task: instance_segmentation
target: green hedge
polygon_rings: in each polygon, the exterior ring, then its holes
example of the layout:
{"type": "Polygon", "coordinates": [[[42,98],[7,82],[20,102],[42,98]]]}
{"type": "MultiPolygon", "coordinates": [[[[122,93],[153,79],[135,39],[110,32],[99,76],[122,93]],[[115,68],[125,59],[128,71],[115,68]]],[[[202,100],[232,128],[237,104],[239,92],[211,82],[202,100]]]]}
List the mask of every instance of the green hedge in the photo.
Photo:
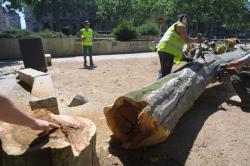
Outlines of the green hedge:
{"type": "Polygon", "coordinates": [[[128,21],[123,21],[113,30],[113,34],[116,40],[121,41],[129,41],[137,38],[138,34],[136,29],[132,23],[128,21]]]}
{"type": "Polygon", "coordinates": [[[159,30],[158,26],[154,23],[146,23],[142,25],[137,28],[138,33],[141,35],[150,35],[155,36],[159,35],[159,30]]]}
{"type": "Polygon", "coordinates": [[[56,32],[48,30],[44,30],[46,31],[39,32],[38,35],[44,38],[63,38],[67,36],[65,35],[61,32],[56,32]]]}
{"type": "Polygon", "coordinates": [[[61,32],[56,32],[48,30],[47,30],[40,32],[36,33],[29,30],[23,30],[14,28],[10,28],[2,31],[0,31],[0,38],[20,38],[28,35],[32,35],[45,38],[59,38],[68,37],[66,36],[61,32]]]}
{"type": "Polygon", "coordinates": [[[34,33],[28,30],[22,30],[14,28],[10,28],[5,30],[4,30],[0,32],[0,38],[18,38],[29,35],[34,35],[34,33]]]}

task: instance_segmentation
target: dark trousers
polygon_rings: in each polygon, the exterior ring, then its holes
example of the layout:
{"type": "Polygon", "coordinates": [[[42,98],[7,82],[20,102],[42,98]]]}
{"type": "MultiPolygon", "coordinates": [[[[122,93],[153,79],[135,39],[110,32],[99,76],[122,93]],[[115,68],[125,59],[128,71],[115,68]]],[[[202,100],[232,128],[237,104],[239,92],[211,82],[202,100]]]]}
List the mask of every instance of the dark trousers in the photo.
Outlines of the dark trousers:
{"type": "Polygon", "coordinates": [[[93,65],[92,52],[92,46],[83,46],[84,58],[84,65],[88,64],[87,63],[87,56],[89,56],[90,61],[90,65],[93,65]]]}
{"type": "Polygon", "coordinates": [[[171,73],[172,68],[174,63],[174,56],[165,52],[161,52],[159,51],[158,53],[160,61],[161,68],[159,72],[159,77],[158,77],[159,79],[162,78],[171,73]]]}
{"type": "Polygon", "coordinates": [[[249,103],[250,105],[249,101],[250,103],[250,72],[241,72],[236,75],[232,75],[230,78],[232,84],[237,94],[241,99],[242,102],[245,103],[249,103]]]}

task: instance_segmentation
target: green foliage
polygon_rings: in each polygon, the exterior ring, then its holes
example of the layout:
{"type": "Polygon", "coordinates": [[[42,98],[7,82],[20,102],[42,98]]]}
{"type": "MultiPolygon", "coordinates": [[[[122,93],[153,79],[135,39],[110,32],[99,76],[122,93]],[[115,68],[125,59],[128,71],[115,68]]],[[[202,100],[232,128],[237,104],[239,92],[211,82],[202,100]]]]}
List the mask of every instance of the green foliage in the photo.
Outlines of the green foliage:
{"type": "Polygon", "coordinates": [[[141,35],[150,35],[155,36],[159,35],[159,29],[157,25],[158,24],[152,23],[146,23],[142,25],[137,28],[138,33],[141,35]]]}
{"type": "Polygon", "coordinates": [[[71,18],[75,20],[79,20],[80,24],[84,22],[84,20],[89,20],[93,24],[96,20],[96,14],[97,8],[95,0],[41,0],[33,5],[34,7],[34,14],[39,21],[44,15],[50,14],[54,19],[56,23],[58,22],[60,18],[59,17],[66,14],[70,15],[71,18]]]}
{"type": "Polygon", "coordinates": [[[245,31],[247,30],[246,26],[250,15],[246,5],[247,5],[247,0],[222,0],[218,1],[214,0],[178,0],[177,3],[178,9],[177,13],[185,13],[189,15],[190,19],[191,26],[190,30],[195,33],[201,32],[206,34],[211,37],[211,36],[224,33],[231,34],[236,34],[240,31],[245,31]]]}
{"type": "Polygon", "coordinates": [[[38,33],[33,32],[29,30],[23,30],[14,28],[10,28],[5,30],[4,30],[0,32],[0,38],[19,38],[29,35],[39,36],[45,38],[62,38],[67,37],[61,32],[56,32],[48,30],[43,31],[38,33]]]}
{"type": "Polygon", "coordinates": [[[38,33],[38,35],[44,38],[62,38],[67,37],[61,32],[55,32],[47,29],[43,31],[38,33]]]}
{"type": "Polygon", "coordinates": [[[14,28],[10,28],[5,30],[4,30],[0,32],[0,38],[19,38],[29,35],[33,35],[34,33],[28,30],[23,30],[14,28]]]}
{"type": "Polygon", "coordinates": [[[177,6],[176,5],[176,0],[146,0],[148,1],[142,0],[133,0],[132,7],[132,12],[131,12],[133,20],[134,21],[136,25],[140,25],[148,21],[149,20],[155,20],[159,17],[164,17],[167,21],[173,17],[175,15],[177,6]]]}
{"type": "Polygon", "coordinates": [[[137,25],[140,25],[144,23],[149,20],[155,20],[157,17],[162,16],[166,18],[171,18],[174,14],[176,8],[175,5],[175,0],[125,0],[127,1],[119,0],[96,0],[96,3],[98,7],[97,10],[97,15],[98,19],[105,22],[107,20],[112,20],[118,22],[124,19],[130,20],[134,22],[136,26],[137,25]]]}
{"type": "Polygon", "coordinates": [[[11,7],[19,9],[27,4],[32,4],[34,7],[34,13],[38,19],[47,14],[52,15],[56,24],[63,12],[66,12],[72,14],[72,18],[80,20],[78,21],[83,21],[83,19],[88,19],[93,23],[104,25],[104,29],[112,28],[124,19],[129,20],[137,26],[145,23],[150,20],[155,20],[159,17],[165,18],[167,24],[163,25],[164,31],[168,27],[175,21],[178,14],[186,13],[190,17],[189,28],[189,33],[196,34],[200,32],[209,37],[221,35],[237,34],[242,33],[250,34],[250,25],[249,21],[250,17],[250,13],[247,8],[247,0],[17,0],[9,0],[11,3],[11,7]]]}
{"type": "Polygon", "coordinates": [[[113,31],[114,36],[116,40],[123,41],[129,41],[133,39],[136,39],[138,35],[137,31],[136,30],[136,29],[131,22],[126,21],[122,21],[113,31]]]}

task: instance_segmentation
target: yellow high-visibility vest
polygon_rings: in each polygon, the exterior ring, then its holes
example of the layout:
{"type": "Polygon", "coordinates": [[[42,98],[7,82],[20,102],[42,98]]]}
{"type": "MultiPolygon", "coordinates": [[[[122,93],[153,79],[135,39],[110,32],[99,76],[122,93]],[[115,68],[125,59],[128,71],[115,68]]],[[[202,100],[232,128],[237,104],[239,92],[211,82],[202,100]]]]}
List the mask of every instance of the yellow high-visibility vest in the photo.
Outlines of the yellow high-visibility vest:
{"type": "Polygon", "coordinates": [[[82,41],[82,45],[91,46],[92,46],[93,42],[92,43],[93,35],[93,30],[91,29],[86,30],[85,28],[81,30],[81,37],[84,38],[86,38],[82,41]]]}
{"type": "Polygon", "coordinates": [[[166,32],[160,41],[158,45],[157,51],[165,52],[170,54],[174,56],[174,63],[179,65],[181,58],[182,60],[183,52],[184,43],[180,35],[176,32],[175,27],[176,24],[183,24],[179,22],[178,22],[174,24],[166,31],[166,32]]]}

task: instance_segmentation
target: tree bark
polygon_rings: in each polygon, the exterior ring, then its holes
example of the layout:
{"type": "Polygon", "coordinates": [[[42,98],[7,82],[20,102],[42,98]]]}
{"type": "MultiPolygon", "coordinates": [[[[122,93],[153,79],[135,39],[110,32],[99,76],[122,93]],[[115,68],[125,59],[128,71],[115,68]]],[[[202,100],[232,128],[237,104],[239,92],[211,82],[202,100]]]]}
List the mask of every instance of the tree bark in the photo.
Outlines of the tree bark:
{"type": "Polygon", "coordinates": [[[219,65],[244,56],[247,52],[239,48],[237,50],[219,55],[210,54],[206,56],[206,63],[200,58],[188,64],[181,70],[171,74],[143,88],[124,95],[118,98],[113,105],[104,108],[104,112],[107,120],[107,124],[114,134],[114,136],[123,142],[123,148],[139,148],[159,143],[165,140],[173,130],[179,120],[185,112],[189,110],[197,99],[204,91],[207,85],[216,81],[216,71],[219,65]]]}
{"type": "Polygon", "coordinates": [[[96,143],[96,128],[93,122],[84,118],[50,114],[43,110],[39,110],[34,112],[33,116],[42,119],[58,124],[61,128],[51,131],[49,135],[43,136],[38,137],[39,131],[35,131],[24,127],[11,125],[4,122],[0,127],[0,138],[2,145],[0,149],[0,165],[3,166],[83,166],[92,166],[98,164],[96,155],[96,151],[95,147],[96,143]]]}

